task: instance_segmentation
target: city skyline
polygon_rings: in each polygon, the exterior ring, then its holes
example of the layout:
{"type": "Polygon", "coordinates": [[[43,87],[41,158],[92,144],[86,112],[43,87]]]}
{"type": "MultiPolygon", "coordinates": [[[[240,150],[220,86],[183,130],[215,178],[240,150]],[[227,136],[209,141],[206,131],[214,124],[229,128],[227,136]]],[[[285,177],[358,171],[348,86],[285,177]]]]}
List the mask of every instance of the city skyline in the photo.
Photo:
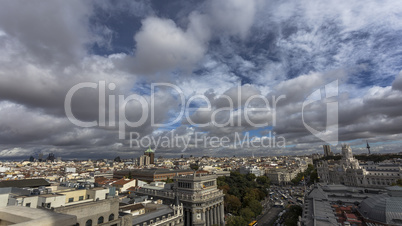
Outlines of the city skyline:
{"type": "Polygon", "coordinates": [[[0,10],[0,45],[3,50],[0,54],[0,159],[27,158],[32,155],[53,153],[63,159],[90,158],[138,157],[149,147],[156,151],[154,157],[199,156],[252,156],[300,155],[322,153],[322,145],[330,143],[333,153],[339,153],[343,143],[350,145],[356,153],[367,153],[368,142],[372,153],[399,153],[402,139],[402,54],[398,48],[401,44],[402,24],[402,3],[391,1],[331,1],[324,4],[311,1],[237,1],[212,1],[101,1],[54,1],[4,2],[0,10]],[[145,138],[152,143],[133,146],[145,138]],[[138,124],[132,123],[140,120],[145,115],[145,120],[138,124]],[[135,98],[146,101],[136,103],[135,98]],[[166,138],[166,146],[161,145],[166,138]],[[130,96],[134,101],[128,102],[130,96]]]}

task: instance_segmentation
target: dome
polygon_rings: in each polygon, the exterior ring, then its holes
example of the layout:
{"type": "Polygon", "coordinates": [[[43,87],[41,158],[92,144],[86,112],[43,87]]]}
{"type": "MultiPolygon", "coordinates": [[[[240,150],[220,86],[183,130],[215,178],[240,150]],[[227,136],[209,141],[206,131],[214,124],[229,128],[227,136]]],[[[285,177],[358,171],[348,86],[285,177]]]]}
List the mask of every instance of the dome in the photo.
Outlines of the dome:
{"type": "Polygon", "coordinates": [[[154,149],[153,151],[150,147],[144,152],[147,153],[154,153],[154,149]]]}
{"type": "Polygon", "coordinates": [[[374,196],[363,200],[359,206],[358,210],[362,216],[366,219],[386,224],[402,224],[402,197],[398,196],[397,197],[386,194],[379,194],[381,195],[374,196]]]}

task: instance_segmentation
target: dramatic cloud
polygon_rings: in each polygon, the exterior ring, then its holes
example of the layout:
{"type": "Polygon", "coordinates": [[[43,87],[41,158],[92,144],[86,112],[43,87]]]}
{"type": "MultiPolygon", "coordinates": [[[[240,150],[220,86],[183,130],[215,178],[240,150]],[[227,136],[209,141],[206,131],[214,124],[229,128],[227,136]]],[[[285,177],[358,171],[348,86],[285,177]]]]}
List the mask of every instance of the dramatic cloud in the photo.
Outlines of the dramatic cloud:
{"type": "Polygon", "coordinates": [[[398,152],[397,146],[401,141],[402,107],[402,53],[398,47],[402,45],[402,3],[395,1],[272,1],[248,0],[208,1],[89,1],[6,1],[0,9],[0,138],[0,156],[10,158],[53,152],[64,158],[96,158],[116,156],[133,157],[142,151],[143,147],[130,147],[130,133],[149,139],[159,139],[177,136],[177,146],[155,147],[162,156],[174,156],[182,153],[202,155],[246,155],[252,152],[257,155],[282,154],[303,154],[320,151],[325,142],[311,132],[305,125],[322,132],[324,138],[333,137],[336,133],[325,128],[336,125],[327,118],[329,102],[338,105],[338,143],[350,143],[357,152],[364,151],[362,144],[368,139],[374,152],[398,152]],[[286,140],[285,147],[234,147],[249,134],[256,142],[282,138],[286,140]],[[68,92],[75,86],[83,83],[92,85],[77,90],[71,97],[71,112],[78,121],[99,123],[99,125],[85,128],[75,124],[66,115],[65,102],[68,92]],[[229,139],[230,146],[216,147],[213,142],[205,146],[202,139],[214,137],[229,139]],[[327,98],[324,94],[329,92],[325,86],[334,82],[338,85],[334,96],[327,98]],[[146,118],[140,125],[130,126],[142,117],[146,118]],[[162,86],[154,87],[155,83],[169,83],[162,86]],[[307,98],[314,98],[312,102],[306,105],[307,98]],[[122,125],[122,115],[127,121],[122,125]],[[256,111],[263,108],[268,111],[256,111]]]}

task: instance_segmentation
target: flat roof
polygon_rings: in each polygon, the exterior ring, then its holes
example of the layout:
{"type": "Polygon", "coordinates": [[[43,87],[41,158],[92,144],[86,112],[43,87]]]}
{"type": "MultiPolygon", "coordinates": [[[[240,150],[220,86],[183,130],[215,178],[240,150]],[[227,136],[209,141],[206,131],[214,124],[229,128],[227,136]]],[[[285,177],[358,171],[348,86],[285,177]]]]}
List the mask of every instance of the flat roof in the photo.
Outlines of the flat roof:
{"type": "MultiPolygon", "coordinates": [[[[165,205],[161,205],[157,210],[141,215],[138,216],[134,216],[132,219],[132,225],[136,225],[136,224],[154,219],[158,217],[161,217],[165,215],[170,214],[173,216],[174,211],[170,207],[165,205]]],[[[162,220],[161,218],[160,220],[162,220]]]]}
{"type": "Polygon", "coordinates": [[[22,180],[14,180],[0,181],[0,188],[9,187],[16,187],[18,188],[31,187],[50,186],[50,183],[44,179],[24,179],[22,180]]]}
{"type": "Polygon", "coordinates": [[[52,211],[46,209],[42,209],[32,208],[20,206],[8,206],[0,208],[0,212],[1,220],[3,220],[14,223],[13,225],[19,226],[24,225],[33,225],[50,226],[54,225],[63,226],[68,226],[73,225],[77,223],[77,217],[73,215],[63,214],[52,211]]]}

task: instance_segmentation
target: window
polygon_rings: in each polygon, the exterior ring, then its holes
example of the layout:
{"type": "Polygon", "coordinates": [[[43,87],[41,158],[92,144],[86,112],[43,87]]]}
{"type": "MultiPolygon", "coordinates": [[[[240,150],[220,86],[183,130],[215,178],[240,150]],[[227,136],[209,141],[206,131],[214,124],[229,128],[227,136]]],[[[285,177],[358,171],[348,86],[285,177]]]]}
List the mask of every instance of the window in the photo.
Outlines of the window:
{"type": "Polygon", "coordinates": [[[79,201],[80,201],[84,200],[84,196],[79,196],[79,201]]]}
{"type": "Polygon", "coordinates": [[[90,199],[90,195],[87,195],[87,199],[90,199]]]}
{"type": "Polygon", "coordinates": [[[90,218],[88,221],[87,219],[85,226],[92,226],[92,221],[90,218]]]}
{"type": "Polygon", "coordinates": [[[31,205],[31,203],[26,203],[26,207],[30,207],[31,205]]]}
{"type": "Polygon", "coordinates": [[[104,220],[103,216],[102,216],[98,218],[98,224],[102,224],[104,221],[104,220]]]}
{"type": "Polygon", "coordinates": [[[69,198],[68,201],[69,203],[74,201],[74,198],[69,198]]]}
{"type": "Polygon", "coordinates": [[[109,217],[109,221],[115,220],[114,219],[114,214],[110,214],[109,217]]]}

